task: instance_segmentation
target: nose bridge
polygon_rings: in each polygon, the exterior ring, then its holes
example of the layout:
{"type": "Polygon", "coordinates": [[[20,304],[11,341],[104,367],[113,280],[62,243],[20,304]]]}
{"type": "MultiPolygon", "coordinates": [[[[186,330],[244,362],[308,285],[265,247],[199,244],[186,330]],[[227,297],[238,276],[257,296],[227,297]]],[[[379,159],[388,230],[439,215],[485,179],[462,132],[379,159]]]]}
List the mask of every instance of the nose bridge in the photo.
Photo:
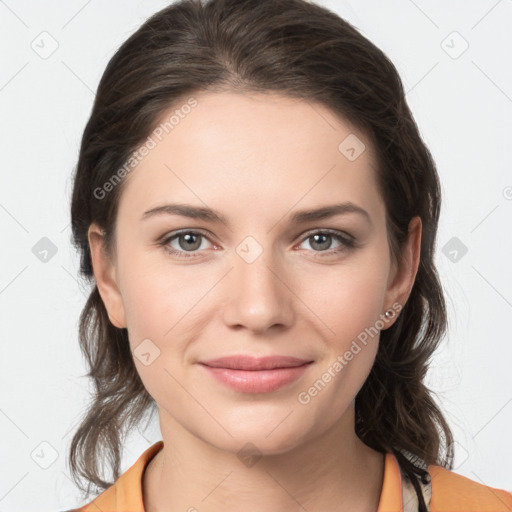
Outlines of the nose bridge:
{"type": "Polygon", "coordinates": [[[236,252],[233,263],[234,267],[230,277],[228,292],[230,296],[225,314],[225,321],[232,325],[239,324],[256,331],[262,331],[276,324],[288,324],[291,320],[292,314],[290,297],[291,293],[285,284],[287,280],[283,272],[280,260],[274,257],[274,250],[269,246],[264,248],[262,244],[252,236],[247,236],[236,248],[236,252]]]}

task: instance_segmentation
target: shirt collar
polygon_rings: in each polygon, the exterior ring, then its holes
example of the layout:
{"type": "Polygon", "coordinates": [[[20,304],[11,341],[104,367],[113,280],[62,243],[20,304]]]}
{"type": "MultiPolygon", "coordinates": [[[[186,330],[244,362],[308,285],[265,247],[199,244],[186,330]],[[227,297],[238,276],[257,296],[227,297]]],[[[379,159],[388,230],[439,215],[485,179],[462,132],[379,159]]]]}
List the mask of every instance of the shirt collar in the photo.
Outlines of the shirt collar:
{"type": "Polygon", "coordinates": [[[398,462],[392,453],[385,453],[385,462],[383,484],[377,512],[400,512],[403,510],[402,495],[402,484],[401,475],[398,462]]]}

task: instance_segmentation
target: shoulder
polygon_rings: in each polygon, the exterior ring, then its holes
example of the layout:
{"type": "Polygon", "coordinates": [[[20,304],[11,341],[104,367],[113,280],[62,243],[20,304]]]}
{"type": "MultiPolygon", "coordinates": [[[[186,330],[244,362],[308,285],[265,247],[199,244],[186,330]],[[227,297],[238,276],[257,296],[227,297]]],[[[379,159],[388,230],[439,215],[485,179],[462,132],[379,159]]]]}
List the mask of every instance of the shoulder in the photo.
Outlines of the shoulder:
{"type": "Polygon", "coordinates": [[[512,512],[512,494],[505,490],[491,487],[470,479],[445,468],[441,466],[431,465],[429,471],[432,486],[431,509],[432,512],[453,512],[457,511],[472,512],[512,512]]]}

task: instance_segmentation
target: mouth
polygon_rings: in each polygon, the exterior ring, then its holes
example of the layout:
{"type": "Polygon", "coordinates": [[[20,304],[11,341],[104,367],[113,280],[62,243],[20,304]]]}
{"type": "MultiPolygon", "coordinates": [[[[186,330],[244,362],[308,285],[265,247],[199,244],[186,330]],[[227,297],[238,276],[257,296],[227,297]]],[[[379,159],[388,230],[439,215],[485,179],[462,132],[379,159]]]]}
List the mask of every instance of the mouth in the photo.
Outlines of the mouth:
{"type": "Polygon", "coordinates": [[[200,363],[210,376],[224,385],[236,391],[244,393],[266,393],[278,390],[299,379],[314,362],[285,356],[273,356],[269,358],[256,358],[245,356],[235,356],[226,358],[221,358],[200,363]]]}
{"type": "Polygon", "coordinates": [[[302,359],[290,356],[279,356],[256,357],[245,355],[233,355],[201,362],[201,364],[214,368],[223,368],[237,370],[241,370],[256,371],[298,367],[313,362],[312,360],[302,359]]]}

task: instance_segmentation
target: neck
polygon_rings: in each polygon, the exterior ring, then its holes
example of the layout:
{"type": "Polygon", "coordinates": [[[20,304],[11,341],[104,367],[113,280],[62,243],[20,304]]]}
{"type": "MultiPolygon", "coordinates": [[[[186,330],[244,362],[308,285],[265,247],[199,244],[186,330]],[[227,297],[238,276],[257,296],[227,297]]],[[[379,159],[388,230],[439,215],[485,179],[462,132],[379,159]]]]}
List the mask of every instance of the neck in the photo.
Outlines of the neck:
{"type": "Polygon", "coordinates": [[[384,464],[384,454],[371,449],[358,438],[353,429],[354,419],[353,408],[349,408],[346,415],[328,431],[283,453],[270,455],[261,454],[261,458],[244,459],[245,463],[237,456],[237,450],[230,452],[219,449],[193,435],[167,416],[161,423],[164,446],[149,463],[143,477],[143,493],[146,512],[171,512],[176,510],[210,512],[229,512],[243,510],[247,512],[281,512],[285,510],[306,510],[310,512],[348,510],[352,512],[377,511],[383,482],[384,464]]]}

